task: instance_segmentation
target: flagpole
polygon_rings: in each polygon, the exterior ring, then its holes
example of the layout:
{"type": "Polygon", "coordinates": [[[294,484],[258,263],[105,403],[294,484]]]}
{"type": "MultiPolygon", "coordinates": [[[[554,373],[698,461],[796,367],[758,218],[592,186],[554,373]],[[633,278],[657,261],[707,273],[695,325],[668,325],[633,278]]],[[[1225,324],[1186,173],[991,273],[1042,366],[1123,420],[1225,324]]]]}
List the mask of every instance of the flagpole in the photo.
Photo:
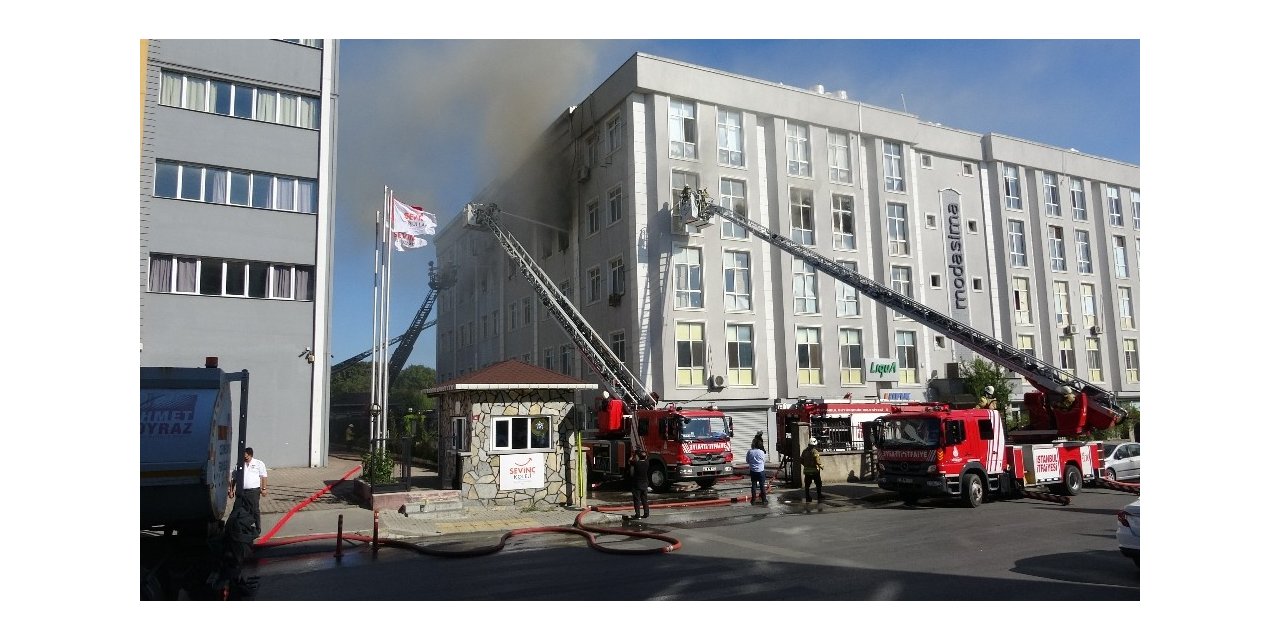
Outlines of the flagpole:
{"type": "Polygon", "coordinates": [[[388,435],[389,393],[389,382],[388,365],[389,359],[388,346],[390,320],[392,239],[393,191],[386,186],[385,221],[385,237],[384,263],[381,340],[383,355],[381,364],[382,402],[383,409],[381,424],[381,435],[385,446],[388,435]]]}
{"type": "Polygon", "coordinates": [[[369,446],[371,451],[375,447],[376,439],[378,414],[371,410],[379,405],[379,396],[377,390],[378,332],[380,324],[381,276],[382,249],[381,242],[383,233],[382,224],[382,215],[379,211],[375,216],[374,250],[373,289],[371,339],[373,347],[373,359],[371,369],[369,404],[370,409],[369,436],[369,446]]]}

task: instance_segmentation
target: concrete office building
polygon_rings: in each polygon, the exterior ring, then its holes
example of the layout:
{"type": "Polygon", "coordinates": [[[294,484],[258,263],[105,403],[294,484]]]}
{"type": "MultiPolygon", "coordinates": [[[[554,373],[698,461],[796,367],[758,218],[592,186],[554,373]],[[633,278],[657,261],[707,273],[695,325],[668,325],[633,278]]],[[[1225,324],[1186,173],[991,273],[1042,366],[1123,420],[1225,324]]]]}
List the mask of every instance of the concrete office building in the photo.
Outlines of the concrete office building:
{"type": "Polygon", "coordinates": [[[332,257],[334,144],[337,59],[336,40],[292,40],[147,40],[142,42],[140,190],[140,361],[143,366],[203,366],[206,356],[216,356],[223,370],[249,370],[248,443],[270,466],[322,466],[327,458],[326,426],[332,257]]]}
{"type": "MultiPolygon", "coordinates": [[[[961,131],[902,112],[849,100],[845,92],[790,87],[637,53],[579,104],[560,116],[522,167],[477,197],[523,217],[503,220],[635,372],[664,402],[714,403],[736,418],[735,450],[741,452],[758,429],[773,433],[770,408],[800,397],[872,399],[890,387],[921,401],[937,391],[956,361],[973,355],[917,322],[899,316],[723,219],[701,230],[681,224],[672,207],[685,185],[706,189],[724,205],[963,322],[1132,400],[1139,397],[1139,167],[1002,135],[961,131]],[[872,360],[896,362],[899,376],[889,383],[868,380],[872,360]]],[[[443,381],[510,357],[596,382],[572,344],[486,232],[466,230],[457,218],[439,234],[440,260],[461,265],[459,285],[441,296],[437,366],[443,381]]],[[[1015,385],[1015,401],[1031,387],[1015,385]]]]}

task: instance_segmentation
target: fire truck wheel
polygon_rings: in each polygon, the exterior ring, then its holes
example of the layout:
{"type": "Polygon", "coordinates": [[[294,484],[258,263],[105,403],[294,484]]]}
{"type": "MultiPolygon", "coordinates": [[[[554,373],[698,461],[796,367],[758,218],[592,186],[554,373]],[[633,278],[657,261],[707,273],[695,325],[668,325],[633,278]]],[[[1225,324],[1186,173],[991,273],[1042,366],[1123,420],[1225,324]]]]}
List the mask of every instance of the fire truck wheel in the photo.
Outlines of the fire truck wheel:
{"type": "Polygon", "coordinates": [[[979,506],[983,503],[985,491],[981,479],[977,474],[971,473],[964,475],[961,482],[962,492],[962,497],[966,505],[971,508],[975,508],[979,506]]]}
{"type": "Polygon", "coordinates": [[[1082,488],[1083,484],[1082,474],[1078,468],[1074,466],[1067,466],[1064,472],[1063,481],[1060,486],[1060,493],[1069,496],[1074,496],[1079,494],[1082,488]]]}
{"type": "Polygon", "coordinates": [[[665,491],[669,486],[668,472],[664,462],[660,460],[655,460],[650,462],[649,473],[650,486],[656,491],[665,491]]]}

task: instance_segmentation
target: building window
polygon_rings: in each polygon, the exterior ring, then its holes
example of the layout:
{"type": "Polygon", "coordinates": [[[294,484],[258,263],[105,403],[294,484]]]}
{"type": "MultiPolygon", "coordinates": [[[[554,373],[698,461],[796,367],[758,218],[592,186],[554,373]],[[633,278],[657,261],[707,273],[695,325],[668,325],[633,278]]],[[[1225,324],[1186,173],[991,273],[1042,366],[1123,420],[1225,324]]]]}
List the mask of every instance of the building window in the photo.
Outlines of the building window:
{"type": "Polygon", "coordinates": [[[607,155],[611,155],[623,148],[624,136],[621,114],[614,114],[607,122],[606,128],[608,145],[607,155]]]}
{"type": "Polygon", "coordinates": [[[1084,188],[1082,180],[1078,178],[1071,178],[1070,185],[1070,191],[1072,207],[1073,220],[1079,221],[1083,221],[1087,220],[1087,211],[1084,188]]]}
{"type": "MultiPolygon", "coordinates": [[[[836,292],[836,303],[837,317],[853,317],[860,315],[859,302],[859,294],[856,288],[843,282],[837,281],[836,292]]],[[[852,261],[838,261],[839,266],[843,267],[853,272],[857,272],[857,263],[852,261]]]]}
{"type": "Polygon", "coordinates": [[[1125,278],[1129,277],[1129,270],[1127,264],[1127,254],[1125,238],[1122,236],[1112,236],[1112,242],[1113,256],[1115,275],[1118,278],[1125,278]]]}
{"type": "Polygon", "coordinates": [[[706,380],[704,328],[702,324],[677,322],[676,326],[677,356],[677,386],[692,386],[704,384],[706,380]]]}
{"type": "Polygon", "coordinates": [[[717,131],[718,159],[721,164],[737,167],[745,167],[744,140],[742,113],[735,111],[717,110],[717,131]]]}
{"type": "Polygon", "coordinates": [[[1056,226],[1048,226],[1049,249],[1051,262],[1050,263],[1051,270],[1057,272],[1065,272],[1067,268],[1066,265],[1065,244],[1063,228],[1056,226]]]}
{"type": "Polygon", "coordinates": [[[318,208],[317,181],[308,179],[161,160],[157,160],[153,194],[157,197],[190,200],[214,204],[245,206],[256,208],[305,213],[316,213],[318,208]]]}
{"type": "Polygon", "coordinates": [[[1136,324],[1134,318],[1134,312],[1131,289],[1128,287],[1118,287],[1119,306],[1120,318],[1120,325],[1122,329],[1136,329],[1136,324]]]}
{"type": "Polygon", "coordinates": [[[745,251],[725,251],[723,264],[724,274],[724,311],[748,311],[752,308],[751,297],[750,253],[745,251]]]}
{"type": "Polygon", "coordinates": [[[897,142],[885,142],[884,147],[884,185],[885,191],[907,191],[902,179],[903,172],[902,167],[902,144],[897,142]]]}
{"type": "Polygon", "coordinates": [[[856,249],[854,213],[854,202],[852,196],[840,194],[832,194],[833,245],[834,249],[852,250],[856,249]]]}
{"type": "Polygon", "coordinates": [[[978,226],[976,220],[967,220],[967,229],[969,233],[974,234],[978,234],[978,226]]]}
{"type": "Polygon", "coordinates": [[[1030,288],[1029,279],[1022,277],[1012,277],[1013,301],[1015,313],[1015,322],[1020,325],[1031,325],[1033,321],[1031,307],[1030,288]]]}
{"type": "Polygon", "coordinates": [[[791,240],[797,243],[811,246],[815,244],[815,226],[813,214],[813,197],[812,192],[808,190],[791,188],[790,192],[791,208],[791,240]]]}
{"type": "Polygon", "coordinates": [[[508,315],[508,330],[512,330],[516,329],[519,315],[518,312],[518,303],[514,302],[509,304],[508,315]]]}
{"type": "MultiPolygon", "coordinates": [[[[686,186],[692,194],[697,192],[700,187],[699,174],[682,171],[672,171],[671,183],[672,187],[672,203],[679,203],[686,186]]],[[[688,232],[687,227],[683,220],[683,216],[679,213],[673,204],[671,212],[672,216],[672,232],[683,234],[688,232]]],[[[702,230],[696,228],[692,233],[700,235],[702,230]]]]}
{"type": "Polygon", "coordinates": [[[553,348],[544,348],[544,362],[543,367],[548,370],[554,371],[555,352],[553,348]]]}
{"type": "Polygon", "coordinates": [[[453,417],[451,419],[453,448],[455,452],[465,452],[470,450],[470,443],[467,434],[468,419],[465,417],[453,417]]]}
{"type": "Polygon", "coordinates": [[[602,277],[600,268],[596,265],[587,270],[587,277],[588,303],[598,302],[600,300],[602,291],[602,277]]]}
{"type": "MultiPolygon", "coordinates": [[[[730,210],[744,218],[749,218],[745,193],[745,181],[722,178],[720,182],[720,206],[730,210]]],[[[745,239],[749,236],[746,227],[738,224],[722,217],[721,222],[722,238],[745,239]]]]}
{"type": "Polygon", "coordinates": [[[983,290],[983,282],[982,278],[976,277],[972,281],[972,287],[975,292],[979,292],[983,290]]]}
{"type": "Polygon", "coordinates": [[[608,191],[607,196],[607,224],[611,225],[620,221],[623,216],[623,199],[621,186],[615,186],[608,191]]]}
{"type": "Polygon", "coordinates": [[[573,349],[570,345],[566,344],[560,346],[560,372],[566,375],[572,375],[572,357],[573,349]]]}
{"type": "Polygon", "coordinates": [[[1093,274],[1092,266],[1090,243],[1088,232],[1081,230],[1075,230],[1078,267],[1079,274],[1093,274]]]}
{"type": "Polygon", "coordinates": [[[626,354],[626,347],[625,332],[620,331],[609,334],[609,340],[610,348],[613,353],[621,362],[625,363],[627,359],[626,354]]]}
{"type": "Polygon", "coordinates": [[[1100,347],[1100,339],[1089,336],[1086,340],[1086,351],[1088,370],[1088,379],[1092,382],[1101,382],[1104,380],[1102,367],[1102,361],[1100,347]]]}
{"type": "Polygon", "coordinates": [[[1137,343],[1137,339],[1125,338],[1123,342],[1126,378],[1126,382],[1131,383],[1136,383],[1140,382],[1137,343]]]}
{"type": "Polygon", "coordinates": [[[796,332],[798,377],[796,382],[800,385],[822,385],[821,329],[814,327],[797,327],[796,332]]]}
{"type": "Polygon", "coordinates": [[[1066,326],[1071,323],[1070,300],[1067,283],[1060,281],[1054,281],[1052,286],[1054,299],[1055,311],[1055,319],[1057,326],[1066,326]]]}
{"type": "MultiPolygon", "coordinates": [[[[912,289],[911,269],[907,266],[896,266],[891,266],[891,283],[894,290],[901,295],[908,298],[913,298],[912,289]]],[[[894,318],[899,319],[908,317],[896,310],[894,312],[894,318]]]]}
{"type": "Polygon", "coordinates": [[[910,247],[908,229],[906,205],[901,203],[894,203],[890,202],[887,207],[889,250],[889,256],[910,256],[910,247]]]}
{"type": "Polygon", "coordinates": [[[208,257],[177,256],[168,254],[151,254],[149,261],[148,292],[189,294],[207,296],[306,301],[314,301],[315,280],[313,267],[208,257]]]}
{"type": "Polygon", "coordinates": [[[492,450],[551,450],[551,439],[550,418],[543,416],[532,417],[494,417],[492,424],[492,450]]]}
{"type": "Polygon", "coordinates": [[[793,261],[793,283],[794,303],[793,312],[798,313],[818,313],[817,285],[817,275],[816,268],[811,264],[796,257],[793,261]]]}
{"type": "Polygon", "coordinates": [[[600,218],[599,203],[598,199],[594,199],[588,203],[586,208],[587,234],[589,236],[598,233],[600,229],[600,218]]]}
{"type": "Polygon", "coordinates": [[[1017,166],[1005,164],[1003,168],[1004,201],[1007,208],[1020,210],[1022,207],[1022,200],[1020,182],[1019,169],[1017,166]]]}
{"type": "Polygon", "coordinates": [[[1027,262],[1026,245],[1025,241],[1024,226],[1023,222],[1019,220],[1009,220],[1009,231],[1010,257],[1011,265],[1017,267],[1027,267],[1027,262]]]}
{"type": "Polygon", "coordinates": [[[861,341],[861,330],[848,328],[839,328],[840,342],[840,365],[841,385],[863,384],[863,355],[861,341]]]}
{"type": "Polygon", "coordinates": [[[298,44],[312,48],[323,49],[323,39],[282,39],[282,41],[298,44]]]}
{"type": "Polygon", "coordinates": [[[1044,212],[1046,216],[1061,217],[1061,212],[1060,197],[1058,185],[1058,176],[1053,173],[1045,172],[1042,177],[1043,184],[1044,212]]]}
{"type": "Polygon", "coordinates": [[[896,332],[897,355],[900,384],[916,384],[918,380],[918,370],[916,334],[912,331],[900,331],[896,332]]]}
{"type": "Polygon", "coordinates": [[[696,107],[692,102],[672,99],[669,104],[670,155],[674,158],[697,159],[696,146],[697,135],[696,114],[696,107]]]}
{"type": "Polygon", "coordinates": [[[932,213],[925,213],[925,224],[926,228],[932,229],[937,228],[937,218],[936,214],[932,213]]]}
{"type": "Polygon", "coordinates": [[[731,324],[727,326],[728,358],[728,386],[750,386],[755,384],[754,375],[754,359],[753,326],[744,324],[731,324]]]}
{"type": "Polygon", "coordinates": [[[527,326],[532,323],[532,309],[531,298],[526,297],[522,299],[522,309],[523,325],[527,326]]]}
{"type": "Polygon", "coordinates": [[[942,285],[942,278],[941,274],[935,274],[930,274],[929,278],[930,280],[930,287],[934,289],[940,289],[942,285]]]}
{"type": "Polygon", "coordinates": [[[807,125],[787,123],[786,128],[786,144],[788,168],[788,175],[803,177],[811,177],[810,154],[810,146],[807,125]]]}
{"type": "Polygon", "coordinates": [[[217,80],[170,71],[162,71],[159,103],[163,105],[265,122],[314,129],[319,129],[320,111],[320,98],[238,83],[217,80]]]}
{"type": "Polygon", "coordinates": [[[1059,354],[1059,367],[1065,371],[1074,373],[1075,369],[1075,360],[1073,339],[1069,336],[1060,336],[1058,340],[1059,354]]]}
{"type": "Polygon", "coordinates": [[[626,293],[625,268],[625,261],[621,258],[616,258],[609,261],[610,285],[609,293],[612,295],[622,295],[626,293]]]}
{"type": "Polygon", "coordinates": [[[1081,320],[1083,327],[1098,327],[1095,292],[1092,284],[1086,283],[1082,283],[1080,286],[1081,304],[1081,320]]]}
{"type": "Polygon", "coordinates": [[[1132,211],[1132,216],[1133,228],[1136,230],[1140,229],[1140,192],[1136,191],[1131,191],[1132,211]]]}
{"type": "Polygon", "coordinates": [[[702,290],[703,288],[702,259],[701,247],[676,247],[673,255],[676,297],[674,306],[679,309],[703,308],[702,290]]]}
{"type": "Polygon", "coordinates": [[[921,168],[928,169],[933,169],[933,159],[931,155],[927,154],[920,154],[919,158],[921,168]]]}
{"type": "Polygon", "coordinates": [[[962,162],[962,172],[963,176],[970,177],[974,176],[974,165],[969,162],[962,162]]]}
{"type": "Polygon", "coordinates": [[[1113,186],[1106,186],[1109,223],[1113,226],[1121,227],[1124,225],[1122,207],[1119,191],[1117,187],[1113,186]]]}
{"type": "Polygon", "coordinates": [[[1032,358],[1035,358],[1034,341],[1034,336],[1027,334],[1019,334],[1016,339],[1017,341],[1017,348],[1025,355],[1032,358]]]}
{"type": "Polygon", "coordinates": [[[851,161],[849,135],[843,132],[827,132],[827,145],[829,168],[829,177],[831,181],[845,183],[852,183],[851,161]]]}

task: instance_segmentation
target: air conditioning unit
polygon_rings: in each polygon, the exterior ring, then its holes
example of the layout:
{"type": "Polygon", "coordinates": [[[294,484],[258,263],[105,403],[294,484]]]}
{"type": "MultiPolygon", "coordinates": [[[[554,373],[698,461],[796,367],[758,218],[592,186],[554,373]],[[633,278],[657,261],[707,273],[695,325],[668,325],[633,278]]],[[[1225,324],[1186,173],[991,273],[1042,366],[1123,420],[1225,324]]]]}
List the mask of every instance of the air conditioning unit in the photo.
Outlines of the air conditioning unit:
{"type": "Polygon", "coordinates": [[[613,293],[608,295],[608,305],[616,307],[620,305],[622,297],[622,294],[618,293],[613,293]]]}
{"type": "Polygon", "coordinates": [[[723,388],[725,385],[724,377],[720,375],[713,375],[709,377],[708,382],[709,386],[715,389],[723,388]]]}
{"type": "Polygon", "coordinates": [[[1103,329],[1099,326],[1095,325],[1090,328],[1090,334],[1096,336],[1103,334],[1103,329]]]}
{"type": "Polygon", "coordinates": [[[1076,334],[1076,329],[1074,325],[1068,324],[1063,327],[1063,336],[1070,336],[1076,334]]]}
{"type": "Polygon", "coordinates": [[[580,182],[585,182],[590,178],[591,170],[590,166],[582,166],[578,168],[577,175],[577,180],[580,182]]]}

